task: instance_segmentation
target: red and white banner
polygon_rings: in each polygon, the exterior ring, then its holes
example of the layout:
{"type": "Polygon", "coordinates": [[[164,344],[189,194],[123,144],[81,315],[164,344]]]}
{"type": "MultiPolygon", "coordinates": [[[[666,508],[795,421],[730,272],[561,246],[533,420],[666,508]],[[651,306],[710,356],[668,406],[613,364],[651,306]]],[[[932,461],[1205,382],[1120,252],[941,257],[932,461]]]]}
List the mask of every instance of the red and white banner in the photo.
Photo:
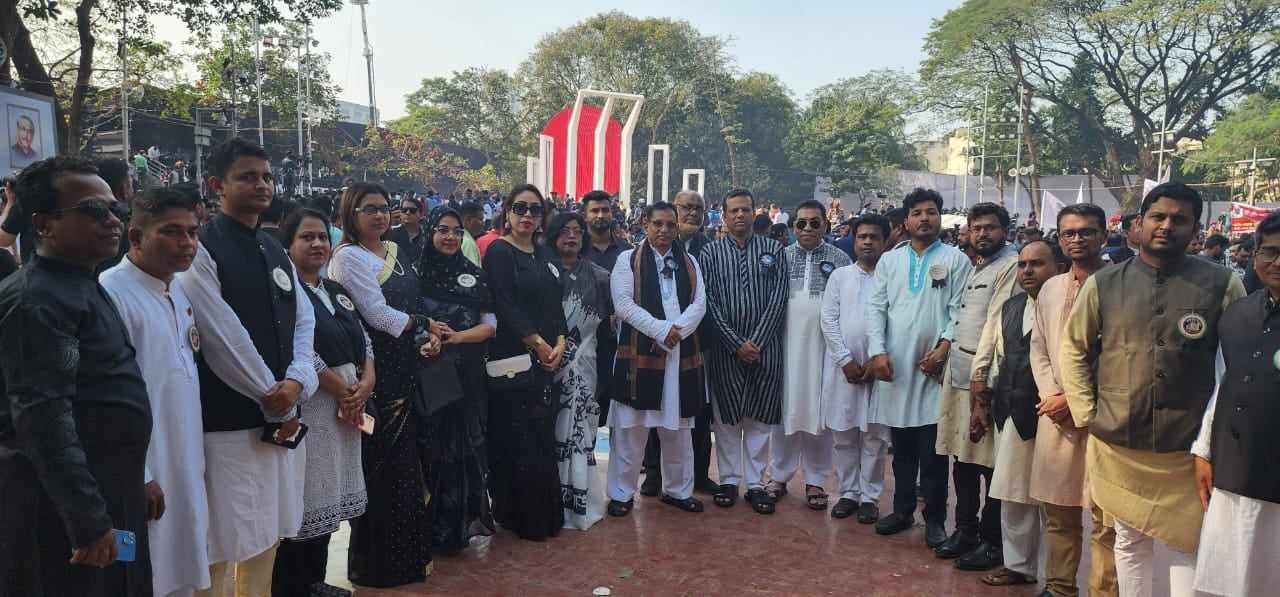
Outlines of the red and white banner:
{"type": "Polygon", "coordinates": [[[1258,207],[1233,201],[1231,208],[1230,231],[1233,237],[1254,232],[1258,224],[1275,209],[1258,207]]]}

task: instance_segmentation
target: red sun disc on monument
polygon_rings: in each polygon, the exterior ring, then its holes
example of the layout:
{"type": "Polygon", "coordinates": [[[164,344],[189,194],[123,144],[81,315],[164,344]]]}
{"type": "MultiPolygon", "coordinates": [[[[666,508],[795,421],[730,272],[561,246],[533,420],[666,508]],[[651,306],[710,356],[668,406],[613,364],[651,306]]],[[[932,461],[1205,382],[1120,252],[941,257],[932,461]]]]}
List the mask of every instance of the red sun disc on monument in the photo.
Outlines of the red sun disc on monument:
{"type": "MultiPolygon", "coordinates": [[[[580,111],[576,151],[577,156],[575,196],[580,197],[594,188],[593,175],[595,148],[594,140],[596,127],[602,113],[601,107],[584,104],[580,111]]],[[[567,191],[565,179],[569,121],[572,115],[572,105],[557,113],[547,123],[541,133],[554,138],[552,191],[562,195],[567,191]]],[[[620,183],[619,165],[622,126],[616,119],[610,118],[607,124],[605,135],[604,190],[612,194],[618,194],[620,183]]]]}

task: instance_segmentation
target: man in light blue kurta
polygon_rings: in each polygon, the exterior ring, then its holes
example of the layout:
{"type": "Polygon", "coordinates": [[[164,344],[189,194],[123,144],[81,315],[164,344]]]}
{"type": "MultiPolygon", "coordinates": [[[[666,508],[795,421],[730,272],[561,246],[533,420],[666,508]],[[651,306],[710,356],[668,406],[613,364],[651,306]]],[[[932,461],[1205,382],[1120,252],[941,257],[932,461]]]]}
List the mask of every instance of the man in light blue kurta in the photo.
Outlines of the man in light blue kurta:
{"type": "Polygon", "coordinates": [[[916,189],[903,200],[907,215],[905,226],[911,241],[883,255],[877,266],[868,312],[868,338],[871,367],[880,382],[874,385],[869,421],[889,426],[894,449],[893,470],[896,480],[893,513],[877,522],[877,533],[889,535],[912,527],[917,500],[914,480],[919,472],[925,499],[926,540],[932,548],[946,540],[947,458],[935,453],[941,375],[960,310],[965,283],[973,267],[967,257],[957,249],[939,242],[941,198],[935,191],[916,189]]]}

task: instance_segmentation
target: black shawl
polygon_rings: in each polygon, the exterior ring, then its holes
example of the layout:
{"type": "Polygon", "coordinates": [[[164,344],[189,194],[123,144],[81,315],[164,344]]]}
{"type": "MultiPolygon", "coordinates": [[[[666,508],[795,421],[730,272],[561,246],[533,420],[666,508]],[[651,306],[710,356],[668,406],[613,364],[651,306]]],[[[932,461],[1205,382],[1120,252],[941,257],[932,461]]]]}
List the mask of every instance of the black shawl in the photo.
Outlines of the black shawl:
{"type": "Polygon", "coordinates": [[[452,255],[444,255],[434,248],[435,229],[443,217],[452,215],[461,223],[461,216],[454,210],[441,205],[431,212],[425,234],[425,240],[419,265],[423,296],[441,302],[461,305],[484,312],[493,312],[492,296],[483,271],[464,256],[461,249],[452,255]],[[472,284],[467,286],[464,282],[472,284]]]}

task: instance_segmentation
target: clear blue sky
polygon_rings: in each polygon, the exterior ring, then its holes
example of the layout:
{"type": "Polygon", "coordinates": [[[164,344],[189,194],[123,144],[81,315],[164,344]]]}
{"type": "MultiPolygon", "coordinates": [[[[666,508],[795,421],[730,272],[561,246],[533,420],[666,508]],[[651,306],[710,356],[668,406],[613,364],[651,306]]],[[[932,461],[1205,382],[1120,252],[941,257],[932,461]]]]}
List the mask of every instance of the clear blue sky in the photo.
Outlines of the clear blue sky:
{"type": "MultiPolygon", "coordinates": [[[[404,115],[404,95],[416,89],[422,79],[476,66],[514,70],[541,37],[598,13],[616,9],[639,17],[664,17],[687,20],[705,34],[732,38],[730,48],[740,69],[776,73],[800,99],[817,86],[882,67],[914,72],[922,57],[922,40],[932,22],[962,0],[771,0],[654,0],[643,2],[564,1],[520,2],[489,0],[370,0],[368,22],[375,59],[377,99],[384,119],[404,115]]],[[[321,49],[333,54],[332,76],[343,89],[341,98],[361,103],[368,101],[358,8],[348,5],[316,25],[315,34],[321,49]]]]}

